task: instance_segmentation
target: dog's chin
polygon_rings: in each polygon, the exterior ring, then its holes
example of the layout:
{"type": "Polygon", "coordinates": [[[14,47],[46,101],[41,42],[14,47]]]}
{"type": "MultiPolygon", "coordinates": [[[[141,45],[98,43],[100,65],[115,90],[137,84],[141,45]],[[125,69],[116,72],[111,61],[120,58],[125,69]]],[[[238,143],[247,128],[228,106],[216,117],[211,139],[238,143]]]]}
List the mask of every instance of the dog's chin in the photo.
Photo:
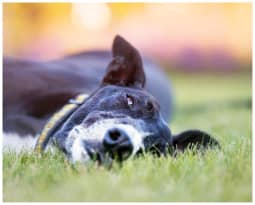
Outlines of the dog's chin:
{"type": "Polygon", "coordinates": [[[66,149],[69,155],[70,160],[74,163],[79,162],[86,164],[90,161],[97,161],[100,163],[111,163],[114,158],[108,154],[110,153],[105,152],[103,145],[103,139],[105,134],[109,129],[113,128],[120,128],[126,131],[130,137],[131,142],[133,146],[133,152],[128,156],[124,156],[122,160],[125,160],[134,156],[139,150],[144,150],[143,139],[147,134],[139,131],[131,125],[125,124],[116,124],[116,121],[107,119],[109,120],[102,120],[86,128],[81,125],[75,126],[69,133],[66,142],[66,149]]]}

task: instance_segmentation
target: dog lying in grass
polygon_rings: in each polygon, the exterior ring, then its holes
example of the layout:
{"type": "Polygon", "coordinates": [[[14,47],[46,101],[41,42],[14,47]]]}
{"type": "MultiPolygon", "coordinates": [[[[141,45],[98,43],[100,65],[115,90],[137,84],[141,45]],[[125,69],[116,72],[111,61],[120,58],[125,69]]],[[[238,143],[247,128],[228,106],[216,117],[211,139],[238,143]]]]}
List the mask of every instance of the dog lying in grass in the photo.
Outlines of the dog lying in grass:
{"type": "MultiPolygon", "coordinates": [[[[99,51],[82,53],[65,57],[63,59],[46,62],[37,62],[6,58],[4,60],[4,73],[3,77],[4,87],[3,127],[5,132],[17,133],[20,137],[20,141],[26,141],[26,135],[40,135],[36,142],[40,152],[54,145],[65,153],[66,157],[72,161],[85,163],[92,160],[101,162],[114,160],[123,161],[142,152],[152,152],[158,155],[165,155],[179,150],[183,151],[194,145],[200,150],[211,146],[219,146],[218,142],[208,134],[199,130],[188,130],[176,135],[172,134],[167,123],[172,114],[172,93],[168,84],[168,80],[158,66],[146,59],[143,61],[138,51],[122,37],[116,36],[113,42],[111,57],[109,52],[99,51]],[[52,114],[68,103],[71,110],[58,112],[57,118],[53,123],[52,114]],[[83,94],[82,100],[76,100],[83,94]],[[75,100],[67,101],[78,96],[75,100]],[[42,127],[48,122],[44,128],[42,127]]],[[[9,145],[13,139],[9,137],[4,140],[9,145]]]]}

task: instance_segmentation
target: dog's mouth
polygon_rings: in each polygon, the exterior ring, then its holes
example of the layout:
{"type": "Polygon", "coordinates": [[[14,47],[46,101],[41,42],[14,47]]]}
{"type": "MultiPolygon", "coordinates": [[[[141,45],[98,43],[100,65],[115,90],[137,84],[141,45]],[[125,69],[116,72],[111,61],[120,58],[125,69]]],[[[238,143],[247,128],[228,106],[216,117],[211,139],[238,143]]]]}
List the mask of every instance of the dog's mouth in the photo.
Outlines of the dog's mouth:
{"type": "Polygon", "coordinates": [[[132,125],[126,124],[119,124],[114,120],[109,119],[105,120],[102,120],[87,127],[80,125],[74,127],[70,132],[67,138],[66,145],[66,149],[69,155],[72,162],[78,162],[86,163],[89,161],[96,161],[102,164],[106,164],[110,163],[114,160],[123,161],[135,155],[139,150],[139,152],[144,149],[143,141],[144,137],[149,134],[140,131],[132,125]]]}
{"type": "MultiPolygon", "coordinates": [[[[104,152],[96,149],[90,146],[86,145],[84,145],[85,147],[86,152],[90,159],[90,160],[98,162],[100,164],[102,164],[104,162],[111,162],[112,160],[111,158],[107,156],[104,152]]],[[[84,156],[82,157],[87,157],[85,156],[84,156]]]]}
{"type": "MultiPolygon", "coordinates": [[[[109,152],[105,150],[101,150],[95,149],[89,146],[86,146],[85,148],[86,152],[85,152],[89,157],[89,161],[93,161],[98,163],[100,165],[112,165],[110,164],[114,161],[121,162],[128,159],[131,156],[132,152],[128,149],[130,148],[124,148],[121,150],[115,152],[115,150],[114,150],[111,152],[109,152]]],[[[86,156],[83,156],[83,158],[85,157],[86,159],[86,156]]]]}

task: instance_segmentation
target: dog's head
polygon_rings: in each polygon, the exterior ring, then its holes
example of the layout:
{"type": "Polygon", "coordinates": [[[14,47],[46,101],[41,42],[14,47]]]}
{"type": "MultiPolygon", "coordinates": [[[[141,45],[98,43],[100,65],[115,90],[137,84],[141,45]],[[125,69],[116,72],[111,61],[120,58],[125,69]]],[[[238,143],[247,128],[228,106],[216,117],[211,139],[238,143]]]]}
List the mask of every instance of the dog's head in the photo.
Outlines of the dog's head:
{"type": "Polygon", "coordinates": [[[178,147],[187,147],[188,143],[195,139],[195,142],[201,142],[211,138],[204,133],[199,133],[199,131],[193,131],[193,136],[187,137],[188,133],[184,134],[181,139],[178,137],[173,137],[167,124],[163,119],[160,113],[160,107],[156,99],[143,88],[146,80],[141,57],[138,51],[120,36],[117,36],[114,40],[112,50],[113,59],[109,64],[100,86],[71,116],[63,125],[61,129],[55,134],[54,139],[57,144],[69,157],[73,161],[87,162],[88,160],[95,159],[102,161],[110,159],[117,159],[121,161],[135,155],[141,151],[154,151],[158,154],[164,154],[169,146],[178,147]]]}

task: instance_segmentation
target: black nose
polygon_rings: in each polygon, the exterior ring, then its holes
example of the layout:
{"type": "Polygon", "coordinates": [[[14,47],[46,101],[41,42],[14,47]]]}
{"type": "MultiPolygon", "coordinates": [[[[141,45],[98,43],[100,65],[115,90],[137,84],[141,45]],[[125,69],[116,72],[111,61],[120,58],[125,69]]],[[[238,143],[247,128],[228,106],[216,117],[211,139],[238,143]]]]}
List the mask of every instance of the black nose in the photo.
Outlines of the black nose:
{"type": "Polygon", "coordinates": [[[131,141],[129,137],[125,131],[121,129],[117,128],[113,128],[113,129],[108,130],[105,135],[103,141],[103,145],[105,149],[111,156],[111,157],[116,158],[121,161],[128,158],[131,155],[133,148],[131,141]]]}

